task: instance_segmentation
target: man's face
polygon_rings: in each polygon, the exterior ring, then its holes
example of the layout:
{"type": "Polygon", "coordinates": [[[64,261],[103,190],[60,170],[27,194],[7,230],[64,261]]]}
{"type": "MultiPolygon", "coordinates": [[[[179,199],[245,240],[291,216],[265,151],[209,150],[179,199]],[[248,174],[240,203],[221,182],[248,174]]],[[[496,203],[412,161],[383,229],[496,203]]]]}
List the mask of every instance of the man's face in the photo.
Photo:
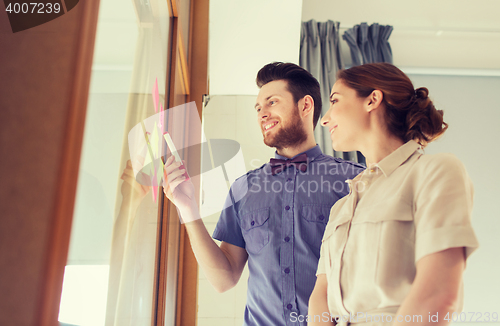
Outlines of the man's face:
{"type": "Polygon", "coordinates": [[[264,143],[270,147],[274,147],[278,149],[298,146],[307,139],[307,135],[300,117],[297,104],[295,103],[292,95],[288,90],[286,81],[282,80],[277,80],[265,84],[260,90],[255,108],[258,114],[258,122],[264,137],[264,143]]]}

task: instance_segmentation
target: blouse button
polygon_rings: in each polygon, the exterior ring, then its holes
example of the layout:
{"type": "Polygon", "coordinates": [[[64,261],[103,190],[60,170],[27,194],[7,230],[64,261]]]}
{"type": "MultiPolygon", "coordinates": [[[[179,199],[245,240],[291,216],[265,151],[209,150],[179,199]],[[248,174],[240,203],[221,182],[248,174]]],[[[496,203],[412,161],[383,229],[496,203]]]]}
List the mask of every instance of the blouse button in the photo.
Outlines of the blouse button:
{"type": "Polygon", "coordinates": [[[285,242],[289,242],[290,241],[290,237],[286,236],[284,239],[285,242]]]}
{"type": "Polygon", "coordinates": [[[291,310],[293,306],[291,305],[293,304],[288,304],[287,307],[287,309],[291,310]]]}
{"type": "Polygon", "coordinates": [[[251,226],[253,226],[255,225],[255,221],[251,221],[250,225],[251,223],[251,226]]]}
{"type": "Polygon", "coordinates": [[[285,208],[285,210],[289,210],[290,208],[291,207],[287,205],[285,208]]]}
{"type": "Polygon", "coordinates": [[[284,272],[287,274],[289,274],[290,273],[290,269],[289,268],[285,268],[284,272]]]}

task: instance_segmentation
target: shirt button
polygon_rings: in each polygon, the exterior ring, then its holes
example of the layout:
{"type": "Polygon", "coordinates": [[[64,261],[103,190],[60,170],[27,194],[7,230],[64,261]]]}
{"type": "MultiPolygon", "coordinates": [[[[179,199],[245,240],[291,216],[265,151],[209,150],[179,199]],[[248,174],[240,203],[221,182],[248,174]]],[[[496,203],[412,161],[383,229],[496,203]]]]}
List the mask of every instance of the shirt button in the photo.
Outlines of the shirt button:
{"type": "Polygon", "coordinates": [[[291,207],[287,205],[285,208],[285,210],[289,210],[290,208],[291,207]]]}
{"type": "Polygon", "coordinates": [[[324,220],[325,217],[322,215],[320,215],[319,218],[319,220],[324,220]]]}
{"type": "Polygon", "coordinates": [[[287,309],[291,310],[293,306],[291,305],[293,304],[288,304],[287,307],[287,309]]]}
{"type": "Polygon", "coordinates": [[[251,226],[253,226],[255,225],[255,221],[251,221],[250,225],[251,223],[251,226]]]}
{"type": "Polygon", "coordinates": [[[284,239],[285,242],[289,242],[290,241],[290,237],[286,236],[284,239]]]}
{"type": "Polygon", "coordinates": [[[285,268],[284,272],[287,274],[289,274],[290,273],[290,269],[289,268],[285,268]]]}

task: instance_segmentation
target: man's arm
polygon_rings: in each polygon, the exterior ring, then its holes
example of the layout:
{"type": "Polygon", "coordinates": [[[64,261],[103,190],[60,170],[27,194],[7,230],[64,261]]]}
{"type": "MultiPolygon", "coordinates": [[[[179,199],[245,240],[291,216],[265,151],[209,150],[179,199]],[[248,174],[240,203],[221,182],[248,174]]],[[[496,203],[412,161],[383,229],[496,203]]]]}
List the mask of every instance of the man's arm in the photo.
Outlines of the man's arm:
{"type": "Polygon", "coordinates": [[[245,249],[222,241],[220,248],[211,237],[201,219],[196,201],[194,197],[194,187],[191,181],[184,178],[184,169],[178,169],[182,164],[174,162],[172,155],[165,163],[164,176],[164,193],[171,202],[176,205],[185,224],[193,251],[199,264],[205,273],[207,278],[218,292],[224,292],[230,289],[236,285],[240,277],[247,260],[248,255],[245,249]]]}

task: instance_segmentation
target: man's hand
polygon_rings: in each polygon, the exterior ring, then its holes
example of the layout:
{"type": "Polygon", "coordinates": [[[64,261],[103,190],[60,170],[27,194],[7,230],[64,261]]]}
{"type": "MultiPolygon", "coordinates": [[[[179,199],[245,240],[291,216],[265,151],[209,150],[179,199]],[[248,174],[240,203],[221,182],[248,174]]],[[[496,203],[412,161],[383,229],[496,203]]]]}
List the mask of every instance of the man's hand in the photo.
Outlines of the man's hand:
{"type": "Polygon", "coordinates": [[[197,205],[194,196],[195,193],[194,186],[189,178],[187,179],[184,174],[186,173],[182,163],[174,161],[174,156],[170,156],[165,163],[163,174],[164,179],[163,184],[163,190],[168,199],[182,211],[183,210],[197,205]]]}
{"type": "Polygon", "coordinates": [[[210,282],[218,292],[223,292],[235,286],[240,278],[248,257],[248,255],[245,249],[222,241],[221,247],[218,246],[211,237],[201,219],[195,197],[194,186],[190,178],[185,176],[186,170],[182,167],[182,163],[174,161],[174,157],[171,155],[165,163],[164,174],[164,192],[168,199],[179,208],[181,221],[185,224],[188,235],[193,251],[200,266],[204,271],[207,277],[210,282]]]}

